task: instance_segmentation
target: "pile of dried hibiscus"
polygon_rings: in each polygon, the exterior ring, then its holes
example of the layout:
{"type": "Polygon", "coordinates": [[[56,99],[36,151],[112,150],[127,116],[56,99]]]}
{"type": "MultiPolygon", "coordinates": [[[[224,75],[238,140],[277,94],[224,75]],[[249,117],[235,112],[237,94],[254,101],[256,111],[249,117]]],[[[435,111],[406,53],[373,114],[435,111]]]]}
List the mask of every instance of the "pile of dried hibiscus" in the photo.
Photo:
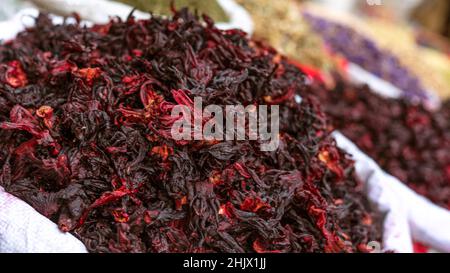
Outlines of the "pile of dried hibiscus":
{"type": "Polygon", "coordinates": [[[364,195],[363,186],[356,178],[352,162],[346,154],[339,150],[330,136],[325,117],[316,101],[306,93],[299,104],[293,98],[305,91],[304,75],[273,50],[250,40],[240,31],[219,31],[205,15],[202,21],[184,9],[175,13],[172,19],[154,18],[136,22],[131,16],[125,23],[116,19],[107,24],[88,28],[75,24],[54,25],[46,15],[39,15],[35,26],[19,34],[16,39],[0,45],[0,184],[9,192],[26,201],[38,211],[83,241],[90,252],[365,252],[369,241],[381,239],[380,216],[371,210],[364,195]],[[173,121],[169,111],[176,105],[189,104],[194,96],[202,97],[205,105],[267,104],[275,102],[280,105],[280,146],[275,152],[261,152],[259,141],[174,141],[168,131],[173,121]]]}
{"type": "Polygon", "coordinates": [[[338,129],[378,163],[382,168],[399,179],[420,194],[424,195],[437,204],[445,208],[450,208],[450,101],[444,102],[440,110],[433,112],[420,105],[413,104],[408,101],[386,98],[374,93],[366,86],[351,85],[339,78],[336,88],[332,90],[327,90],[319,85],[315,85],[312,89],[319,99],[323,108],[332,121],[334,128],[338,129]]]}

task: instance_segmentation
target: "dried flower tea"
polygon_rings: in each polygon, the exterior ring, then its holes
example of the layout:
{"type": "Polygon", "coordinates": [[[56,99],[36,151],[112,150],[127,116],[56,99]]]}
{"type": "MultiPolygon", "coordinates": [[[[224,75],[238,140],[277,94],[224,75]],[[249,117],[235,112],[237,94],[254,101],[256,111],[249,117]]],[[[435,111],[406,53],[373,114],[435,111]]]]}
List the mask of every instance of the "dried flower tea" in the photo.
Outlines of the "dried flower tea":
{"type": "Polygon", "coordinates": [[[353,163],[345,153],[338,149],[328,130],[325,116],[314,98],[305,93],[300,104],[293,99],[305,88],[305,75],[274,50],[248,38],[239,30],[222,31],[215,28],[211,19],[205,16],[201,20],[183,8],[170,19],[154,17],[148,20],[137,21],[131,16],[124,22],[114,18],[110,23],[89,28],[74,24],[54,25],[46,15],[39,15],[34,26],[19,34],[17,38],[0,46],[0,185],[32,206],[39,212],[58,224],[61,230],[70,232],[82,240],[90,252],[250,252],[267,253],[290,252],[366,252],[369,241],[381,239],[380,216],[368,205],[362,184],[356,177],[353,163]],[[195,97],[201,97],[205,105],[262,105],[276,102],[280,109],[280,144],[274,152],[262,152],[258,141],[175,141],[168,132],[175,119],[169,114],[175,106],[189,103],[195,97]]]}
{"type": "Polygon", "coordinates": [[[325,111],[330,118],[334,127],[340,131],[357,145],[368,155],[377,161],[380,166],[416,191],[443,207],[450,208],[450,101],[445,102],[440,111],[432,112],[420,105],[411,104],[407,101],[385,98],[371,92],[367,86],[353,86],[343,81],[339,81],[335,89],[329,91],[319,86],[313,87],[313,91],[318,97],[325,111]]]}

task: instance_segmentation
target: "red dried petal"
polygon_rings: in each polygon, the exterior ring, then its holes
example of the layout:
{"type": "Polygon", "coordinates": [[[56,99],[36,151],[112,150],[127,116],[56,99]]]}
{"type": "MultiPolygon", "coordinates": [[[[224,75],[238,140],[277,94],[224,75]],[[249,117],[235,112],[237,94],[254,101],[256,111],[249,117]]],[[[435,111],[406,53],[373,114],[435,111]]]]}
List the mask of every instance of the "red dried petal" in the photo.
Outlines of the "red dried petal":
{"type": "Polygon", "coordinates": [[[115,221],[119,223],[124,223],[128,222],[129,218],[128,212],[127,214],[123,209],[116,209],[111,212],[113,216],[115,221]]]}
{"type": "Polygon", "coordinates": [[[25,73],[20,62],[15,60],[8,63],[8,68],[6,72],[6,81],[10,86],[14,88],[18,88],[26,86],[28,83],[27,75],[25,73]]]}
{"type": "Polygon", "coordinates": [[[84,68],[78,70],[77,73],[80,77],[84,78],[87,84],[91,86],[96,78],[97,78],[101,75],[101,71],[100,68],[84,68]]]}
{"type": "Polygon", "coordinates": [[[250,197],[246,197],[245,199],[240,206],[241,210],[257,213],[259,210],[270,209],[271,207],[270,205],[264,202],[258,197],[254,198],[250,197]]]}

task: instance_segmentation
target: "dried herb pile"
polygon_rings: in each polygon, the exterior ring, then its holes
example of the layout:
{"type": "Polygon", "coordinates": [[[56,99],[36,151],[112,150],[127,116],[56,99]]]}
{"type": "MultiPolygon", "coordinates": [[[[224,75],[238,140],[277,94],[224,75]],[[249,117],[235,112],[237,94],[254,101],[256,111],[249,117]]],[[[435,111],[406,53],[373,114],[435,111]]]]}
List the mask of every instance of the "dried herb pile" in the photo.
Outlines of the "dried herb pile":
{"type": "Polygon", "coordinates": [[[276,1],[266,0],[238,0],[237,2],[249,11],[255,24],[255,29],[254,36],[258,39],[264,40],[283,54],[292,59],[301,61],[302,64],[317,68],[323,71],[332,71],[336,69],[336,64],[332,59],[330,54],[326,54],[325,47],[321,37],[312,30],[300,14],[301,11],[298,3],[293,0],[280,0],[276,1]]]}
{"type": "MultiPolygon", "coordinates": [[[[196,10],[199,14],[206,13],[213,19],[217,22],[225,22],[230,20],[227,15],[217,0],[172,0],[176,7],[188,7],[192,10],[196,10]]],[[[140,10],[145,11],[151,11],[158,15],[166,15],[170,16],[172,14],[171,12],[170,5],[171,1],[167,0],[115,0],[135,7],[140,10]]]]}
{"type": "Polygon", "coordinates": [[[304,93],[300,104],[293,97],[305,91],[304,75],[273,50],[247,39],[241,31],[221,31],[215,28],[211,19],[205,16],[202,22],[184,9],[175,14],[173,19],[154,18],[146,21],[112,21],[108,24],[87,28],[76,25],[53,25],[47,16],[41,14],[36,21],[36,26],[21,33],[15,39],[0,46],[0,184],[9,192],[24,200],[59,226],[61,230],[70,232],[82,240],[90,252],[352,252],[367,251],[366,243],[381,239],[380,218],[368,206],[361,183],[355,177],[353,162],[337,148],[327,129],[326,119],[316,100],[304,93]],[[260,152],[260,141],[192,141],[176,142],[171,138],[170,127],[174,121],[169,112],[177,104],[190,105],[193,96],[201,96],[205,104],[261,104],[278,103],[280,107],[280,146],[275,152],[260,152]]]}
{"type": "Polygon", "coordinates": [[[419,105],[415,105],[402,100],[388,99],[375,94],[366,86],[351,86],[341,80],[334,90],[328,91],[323,88],[316,86],[314,90],[322,104],[323,108],[332,121],[334,127],[339,130],[361,148],[364,152],[377,161],[382,168],[405,183],[417,192],[427,197],[437,204],[450,209],[450,101],[445,102],[440,111],[432,112],[419,105]]]}
{"type": "Polygon", "coordinates": [[[311,28],[321,35],[326,43],[334,52],[342,54],[350,61],[362,67],[373,74],[391,83],[402,91],[405,98],[414,101],[426,101],[429,97],[428,91],[421,80],[412,72],[410,67],[404,66],[398,57],[389,51],[379,46],[375,41],[354,28],[345,24],[317,16],[306,11],[303,18],[311,25],[311,28]]]}

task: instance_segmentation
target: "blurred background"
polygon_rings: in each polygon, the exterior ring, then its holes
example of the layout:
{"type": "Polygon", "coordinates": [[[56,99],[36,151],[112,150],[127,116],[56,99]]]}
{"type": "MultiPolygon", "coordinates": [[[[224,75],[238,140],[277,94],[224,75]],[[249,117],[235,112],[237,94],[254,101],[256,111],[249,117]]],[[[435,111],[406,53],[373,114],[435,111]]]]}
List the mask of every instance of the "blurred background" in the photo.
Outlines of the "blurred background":
{"type": "MultiPolygon", "coordinates": [[[[305,69],[320,70],[320,76],[328,85],[333,85],[331,74],[349,69],[343,65],[350,62],[359,71],[355,77],[364,82],[385,82],[371,87],[376,90],[381,89],[392,96],[399,93],[405,94],[414,100],[427,101],[436,106],[438,100],[450,98],[450,0],[444,0],[306,0],[175,0],[174,3],[177,8],[186,6],[201,13],[206,13],[215,20],[220,28],[241,28],[258,39],[266,42],[301,65],[305,69]]],[[[68,16],[77,13],[81,19],[96,23],[105,23],[112,15],[126,18],[133,8],[137,9],[134,14],[137,18],[148,17],[148,11],[158,15],[171,15],[169,0],[1,0],[0,13],[0,21],[9,19],[19,11],[26,8],[36,8],[59,15],[68,16]]]]}
{"type": "MultiPolygon", "coordinates": [[[[367,15],[387,18],[391,20],[410,22],[421,26],[433,32],[441,34],[447,37],[450,37],[450,1],[446,0],[341,0],[337,1],[333,0],[313,0],[309,1],[301,0],[292,0],[300,2],[316,2],[335,10],[351,12],[357,14],[363,14],[367,15]]],[[[2,4],[0,8],[0,20],[4,20],[16,13],[19,9],[32,4],[46,8],[51,9],[51,5],[67,5],[84,2],[80,0],[1,0],[2,4]]],[[[217,20],[221,21],[225,19],[226,15],[216,0],[175,0],[176,6],[189,6],[208,13],[217,20]]],[[[117,0],[136,7],[141,10],[151,10],[156,13],[168,14],[169,10],[170,0],[117,0]]],[[[52,8],[59,9],[57,6],[52,8]]],[[[89,2],[97,2],[95,0],[89,2]]]]}

